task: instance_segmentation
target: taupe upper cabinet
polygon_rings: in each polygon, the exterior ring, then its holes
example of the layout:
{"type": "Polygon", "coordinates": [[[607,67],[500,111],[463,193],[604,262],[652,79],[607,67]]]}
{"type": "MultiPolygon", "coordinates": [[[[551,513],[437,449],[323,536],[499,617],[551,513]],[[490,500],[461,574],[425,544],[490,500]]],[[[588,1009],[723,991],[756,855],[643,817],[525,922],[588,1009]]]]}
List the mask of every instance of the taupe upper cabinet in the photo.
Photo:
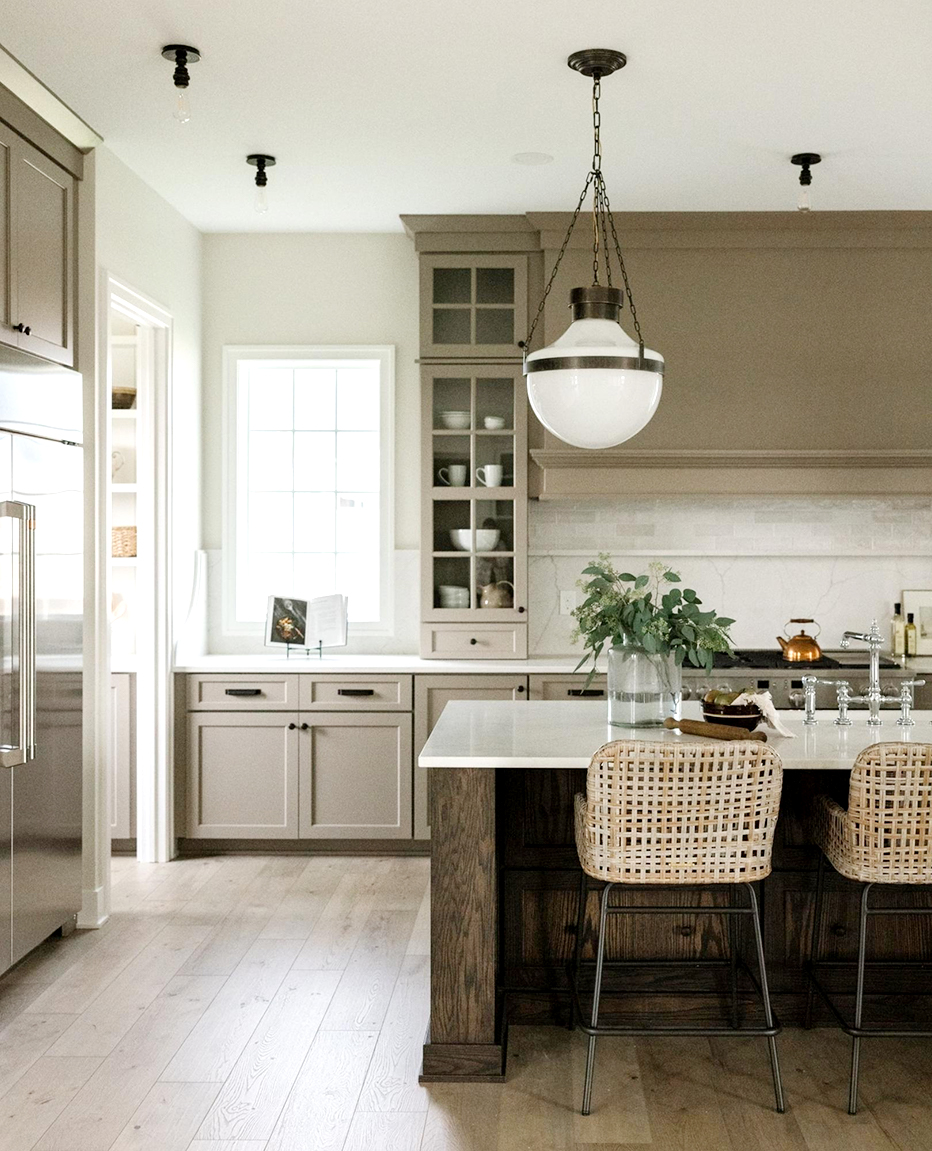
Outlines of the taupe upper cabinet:
{"type": "Polygon", "coordinates": [[[421,339],[421,358],[513,359],[522,357],[518,342],[525,337],[527,322],[527,260],[525,256],[483,255],[422,255],[420,262],[421,339]]]}
{"type": "Polygon", "coordinates": [[[0,341],[71,367],[74,363],[74,321],[75,177],[0,122],[0,278],[0,341]]]}

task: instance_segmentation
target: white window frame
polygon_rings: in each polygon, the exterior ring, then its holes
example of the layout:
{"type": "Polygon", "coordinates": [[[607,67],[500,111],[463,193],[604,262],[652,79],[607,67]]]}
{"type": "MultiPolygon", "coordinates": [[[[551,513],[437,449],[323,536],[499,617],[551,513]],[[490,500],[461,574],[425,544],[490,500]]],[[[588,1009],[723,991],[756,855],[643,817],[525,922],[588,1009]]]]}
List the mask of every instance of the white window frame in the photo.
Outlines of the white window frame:
{"type": "Polygon", "coordinates": [[[380,620],[349,623],[349,640],[361,636],[390,636],[394,634],[393,606],[394,602],[393,560],[394,538],[394,345],[318,346],[225,345],[223,349],[223,405],[224,409],[223,480],[222,625],[224,635],[232,636],[262,636],[265,623],[247,623],[236,618],[237,539],[239,519],[239,473],[237,462],[240,450],[237,404],[239,364],[244,361],[279,362],[285,366],[316,360],[379,360],[380,367],[380,620]]]}

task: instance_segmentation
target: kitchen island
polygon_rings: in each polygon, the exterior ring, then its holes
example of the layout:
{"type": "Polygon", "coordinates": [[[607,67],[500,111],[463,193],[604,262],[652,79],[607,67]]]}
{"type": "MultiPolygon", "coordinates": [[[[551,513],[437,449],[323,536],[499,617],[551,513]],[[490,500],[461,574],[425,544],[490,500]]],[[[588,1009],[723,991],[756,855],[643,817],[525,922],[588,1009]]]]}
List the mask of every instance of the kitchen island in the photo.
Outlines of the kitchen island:
{"type": "MultiPolygon", "coordinates": [[[[422,1068],[423,1081],[493,1081],[504,1077],[508,1026],[523,1023],[567,1024],[569,1005],[565,966],[573,950],[579,869],[573,835],[572,796],[585,789],[585,770],[594,751],[609,739],[632,738],[693,742],[698,738],[664,730],[628,731],[607,726],[604,702],[499,702],[450,702],[417,761],[428,772],[432,828],[431,1019],[422,1068]]],[[[888,713],[881,728],[871,728],[857,712],[850,728],[834,726],[835,712],[819,712],[817,726],[806,728],[797,712],[781,715],[795,738],[769,735],[786,768],[771,876],[760,886],[772,997],[784,1024],[801,1022],[805,996],[803,964],[808,950],[817,855],[807,841],[805,822],[813,796],[823,791],[846,803],[849,770],[861,749],[886,740],[932,741],[932,712],[914,712],[916,726],[902,729],[888,713]]],[[[726,980],[723,968],[687,965],[727,957],[719,916],[635,917],[636,929],[622,916],[609,921],[608,958],[638,959],[645,964],[606,975],[604,1014],[643,1014],[709,1023],[721,1017],[726,980]]],[[[927,979],[903,963],[932,958],[932,916],[885,920],[883,936],[870,941],[871,958],[885,960],[882,989],[868,988],[868,1011],[875,1022],[904,1018],[903,997],[927,993],[927,979]],[[900,999],[884,1016],[884,1005],[900,999]]],[[[826,960],[846,960],[854,955],[859,887],[832,873],[824,902],[826,960]]],[[[727,899],[727,893],[672,888],[663,897],[693,908],[727,899]]],[[[584,929],[583,960],[593,957],[596,897],[593,891],[584,929]]],[[[929,897],[920,889],[892,891],[889,904],[923,905],[929,897]]],[[[628,887],[621,898],[644,906],[656,901],[656,891],[628,887]]],[[[837,989],[851,982],[841,968],[830,984],[837,989]]],[[[743,1010],[753,1010],[749,985],[742,996],[743,1010]]],[[[698,705],[685,705],[684,716],[699,719],[698,705]]]]}

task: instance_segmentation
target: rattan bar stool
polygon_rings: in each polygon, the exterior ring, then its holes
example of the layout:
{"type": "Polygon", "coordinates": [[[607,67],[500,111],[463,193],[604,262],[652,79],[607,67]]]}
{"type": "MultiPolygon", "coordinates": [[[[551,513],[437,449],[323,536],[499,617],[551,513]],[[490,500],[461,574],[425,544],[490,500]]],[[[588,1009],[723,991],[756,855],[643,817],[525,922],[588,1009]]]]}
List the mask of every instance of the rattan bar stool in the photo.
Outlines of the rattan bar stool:
{"type": "Polygon", "coordinates": [[[594,754],[588,769],[587,794],[575,797],[576,844],[582,869],[578,910],[575,955],[568,972],[572,993],[572,1023],[589,1035],[582,1114],[590,1112],[596,1041],[600,1035],[739,1035],[767,1037],[776,1105],[781,1113],[785,1107],[775,1036],[781,1030],[770,1003],[757,894],[752,884],[770,874],[772,848],[782,785],[782,761],[766,744],[750,741],[695,744],[660,742],[620,741],[607,744],[594,754]],[[700,960],[731,966],[732,1004],[730,1026],[614,1026],[598,1024],[604,967],[607,916],[632,913],[655,914],[720,914],[727,917],[730,930],[729,960],[700,960]],[[731,906],[612,906],[610,896],[614,886],[702,887],[732,886],[731,906]],[[765,1026],[738,1027],[737,1003],[738,954],[736,928],[739,916],[749,916],[753,924],[759,980],[747,969],[763,1001],[765,1026]],[[602,882],[594,988],[589,1022],[585,1022],[579,995],[582,940],[590,878],[602,882]],[[748,906],[740,906],[735,898],[739,884],[748,890],[748,906]]]}
{"type": "Polygon", "coordinates": [[[843,1030],[852,1037],[848,1113],[856,1115],[860,1064],[860,1041],[867,1037],[932,1037],[932,1030],[863,1027],[863,1008],[868,920],[873,916],[932,914],[932,907],[870,907],[869,896],[874,885],[932,885],[932,743],[877,743],[859,754],[851,771],[847,811],[825,794],[816,798],[812,823],[812,837],[820,852],[808,972],[809,978],[805,1025],[811,1028],[814,991],[819,993],[843,1030]],[[861,893],[856,971],[854,1015],[851,1022],[841,1013],[817,975],[818,967],[830,965],[820,959],[825,857],[840,874],[864,885],[861,893]]]}

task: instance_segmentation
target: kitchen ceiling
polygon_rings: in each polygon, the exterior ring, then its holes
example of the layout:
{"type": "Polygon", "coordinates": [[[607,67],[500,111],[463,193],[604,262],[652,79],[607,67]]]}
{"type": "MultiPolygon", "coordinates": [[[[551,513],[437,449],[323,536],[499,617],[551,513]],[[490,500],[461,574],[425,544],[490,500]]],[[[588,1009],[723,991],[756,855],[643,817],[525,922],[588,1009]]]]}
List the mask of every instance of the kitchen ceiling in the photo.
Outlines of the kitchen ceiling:
{"type": "Polygon", "coordinates": [[[129,5],[106,0],[30,0],[28,19],[4,21],[3,45],[104,136],[107,146],[193,223],[204,231],[398,231],[398,213],[497,213],[569,209],[576,201],[591,154],[589,84],[564,65],[569,52],[591,46],[616,47],[628,53],[628,67],[603,83],[603,163],[616,210],[793,210],[798,188],[789,155],[811,149],[825,157],[813,174],[813,209],[932,209],[932,5],[926,0],[701,0],[635,0],[580,4],[557,0],[392,0],[355,0],[326,4],[311,0],[145,0],[129,5]],[[172,66],[158,55],[163,43],[196,45],[204,58],[190,69],[192,120],[181,127],[172,119],[172,66]],[[269,213],[253,212],[253,172],[244,161],[248,152],[274,153],[279,163],[269,174],[269,213]],[[553,162],[514,162],[518,153],[545,153],[553,162]]]}

